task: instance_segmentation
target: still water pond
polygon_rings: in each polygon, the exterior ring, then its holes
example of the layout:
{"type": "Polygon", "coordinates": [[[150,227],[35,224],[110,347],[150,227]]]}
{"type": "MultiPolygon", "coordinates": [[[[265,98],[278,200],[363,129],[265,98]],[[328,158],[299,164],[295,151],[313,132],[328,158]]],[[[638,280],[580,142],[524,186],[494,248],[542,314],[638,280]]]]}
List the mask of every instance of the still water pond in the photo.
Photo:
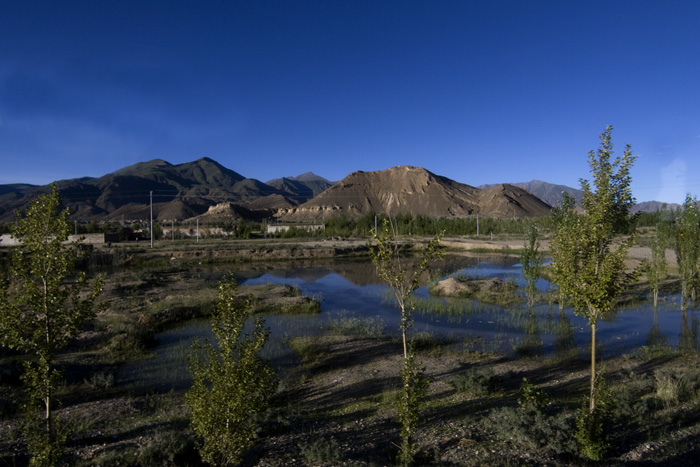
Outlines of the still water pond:
{"type": "MultiPolygon", "coordinates": [[[[400,313],[388,289],[376,279],[374,266],[368,261],[336,261],[312,265],[275,264],[263,269],[236,268],[233,272],[241,285],[272,284],[287,284],[297,286],[303,294],[321,300],[321,313],[313,316],[265,315],[264,319],[270,330],[270,339],[264,351],[280,372],[295,365],[294,355],[284,342],[287,337],[318,335],[348,323],[360,323],[370,331],[398,336],[400,313]]],[[[550,285],[541,279],[537,285],[544,297],[529,311],[525,302],[507,307],[483,304],[471,299],[446,299],[431,297],[425,286],[416,292],[418,300],[413,331],[420,335],[447,340],[462,348],[503,352],[511,354],[550,355],[562,352],[583,352],[590,341],[587,319],[576,315],[570,307],[563,310],[545,298],[550,285]]],[[[692,310],[681,313],[679,294],[660,294],[660,305],[655,312],[646,297],[639,303],[614,313],[598,324],[598,335],[603,357],[621,354],[645,345],[662,345],[699,349],[700,312],[692,310]]],[[[126,366],[118,376],[119,381],[137,390],[181,388],[188,384],[186,360],[193,337],[213,338],[209,324],[205,319],[184,324],[158,335],[158,344],[152,358],[126,366]]],[[[498,278],[524,286],[520,265],[515,258],[488,255],[479,257],[448,256],[436,270],[440,278],[455,274],[462,274],[472,278],[498,278]]],[[[225,272],[211,274],[211,281],[220,279],[225,272]]]]}

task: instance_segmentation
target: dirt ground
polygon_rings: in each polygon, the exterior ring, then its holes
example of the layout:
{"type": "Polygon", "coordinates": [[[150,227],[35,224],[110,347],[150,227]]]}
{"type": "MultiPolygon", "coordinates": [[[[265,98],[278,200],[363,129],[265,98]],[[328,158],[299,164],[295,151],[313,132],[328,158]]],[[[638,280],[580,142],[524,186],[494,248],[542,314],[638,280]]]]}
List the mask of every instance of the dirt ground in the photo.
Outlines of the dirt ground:
{"type": "MultiPolygon", "coordinates": [[[[318,358],[306,363],[301,381],[280,395],[289,417],[285,421],[285,428],[260,440],[254,466],[307,465],[393,465],[399,436],[393,401],[400,382],[397,373],[402,364],[401,343],[387,339],[338,336],[324,339],[318,350],[318,358]],[[334,443],[338,454],[333,462],[314,461],[302,455],[305,447],[334,443]]],[[[545,448],[527,448],[498,439],[486,421],[494,410],[503,407],[518,407],[519,388],[524,377],[568,410],[578,408],[589,383],[590,369],[583,354],[576,353],[564,359],[509,358],[504,355],[484,354],[439,346],[421,350],[419,361],[431,379],[428,398],[421,419],[416,440],[419,447],[417,465],[467,466],[488,465],[587,465],[580,457],[557,454],[545,448]],[[470,369],[492,371],[498,382],[493,394],[477,395],[457,391],[452,383],[458,375],[470,369]]],[[[666,440],[652,440],[639,434],[645,430],[624,425],[616,426],[610,456],[599,465],[675,465],[682,460],[700,459],[700,419],[669,427],[666,440]],[[683,442],[683,449],[678,449],[679,440],[683,442]]],[[[658,364],[684,365],[689,363],[685,359],[652,361],[622,357],[604,361],[611,381],[624,381],[627,375],[649,372],[658,364]]],[[[698,363],[695,355],[690,362],[698,363]]]]}

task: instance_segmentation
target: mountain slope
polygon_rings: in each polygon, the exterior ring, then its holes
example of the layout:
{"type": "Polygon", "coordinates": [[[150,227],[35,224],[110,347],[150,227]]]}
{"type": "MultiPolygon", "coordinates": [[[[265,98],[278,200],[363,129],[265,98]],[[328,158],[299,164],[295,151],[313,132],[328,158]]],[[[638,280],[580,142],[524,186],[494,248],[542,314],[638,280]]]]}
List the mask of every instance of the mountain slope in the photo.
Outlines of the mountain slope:
{"type": "MultiPolygon", "coordinates": [[[[174,165],[160,159],[134,164],[98,178],[85,178],[57,181],[64,205],[70,208],[74,220],[142,219],[150,209],[151,193],[154,206],[154,218],[167,219],[191,217],[207,211],[208,207],[224,202],[232,202],[244,205],[272,195],[283,195],[280,191],[257,180],[248,179],[208,158],[201,158],[196,161],[174,165]]],[[[42,192],[48,192],[48,186],[23,189],[7,185],[0,192],[0,221],[6,222],[14,219],[14,211],[26,207],[29,201],[42,192]]]]}
{"type": "MultiPolygon", "coordinates": [[[[561,205],[563,198],[563,193],[568,192],[574,199],[579,206],[583,196],[582,190],[569,187],[564,185],[554,184],[538,180],[533,180],[529,182],[513,183],[513,185],[524,189],[552,206],[561,205]]],[[[678,204],[658,202],[659,201],[647,201],[636,204],[631,211],[632,213],[641,212],[655,212],[658,210],[672,210],[678,208],[678,204]]],[[[483,185],[479,188],[490,188],[498,185],[483,185]]]]}
{"type": "Polygon", "coordinates": [[[506,185],[489,190],[482,190],[432,173],[422,168],[406,166],[400,166],[377,172],[354,172],[313,199],[297,207],[278,211],[278,218],[287,221],[308,221],[344,215],[351,218],[356,218],[372,212],[393,215],[406,213],[436,217],[463,217],[475,215],[502,217],[510,216],[527,217],[546,215],[551,207],[521,189],[506,185]]]}
{"type": "Polygon", "coordinates": [[[286,177],[270,180],[265,183],[284,193],[286,197],[301,203],[305,202],[318,195],[334,184],[322,177],[316,175],[311,172],[307,172],[296,177],[286,177]]]}
{"type": "MultiPolygon", "coordinates": [[[[551,206],[556,206],[561,204],[564,192],[568,192],[579,205],[583,194],[581,190],[572,188],[564,185],[553,184],[538,180],[533,180],[529,182],[512,183],[511,185],[524,189],[533,195],[537,197],[551,206]]],[[[488,189],[499,185],[483,185],[478,188],[488,189]]]]}

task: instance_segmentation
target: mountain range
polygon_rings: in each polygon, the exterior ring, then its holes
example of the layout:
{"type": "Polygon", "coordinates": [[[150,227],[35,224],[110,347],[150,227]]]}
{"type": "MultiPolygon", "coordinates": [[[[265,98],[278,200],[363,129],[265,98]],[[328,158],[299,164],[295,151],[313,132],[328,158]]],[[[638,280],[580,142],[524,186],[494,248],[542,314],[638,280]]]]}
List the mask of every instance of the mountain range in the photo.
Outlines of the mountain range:
{"type": "MultiPolygon", "coordinates": [[[[580,190],[539,181],[474,187],[434,174],[423,168],[402,166],[374,172],[353,172],[337,183],[308,172],[298,176],[275,179],[264,182],[246,177],[208,158],[175,165],[160,159],[134,164],[97,178],[87,177],[57,181],[63,203],[70,209],[72,219],[79,221],[148,220],[152,202],[154,218],[161,220],[184,220],[198,217],[205,222],[240,218],[254,220],[275,217],[283,221],[321,221],[334,216],[360,217],[370,212],[395,214],[404,213],[434,217],[461,217],[475,215],[486,217],[538,217],[547,215],[552,206],[561,201],[561,192],[568,191],[576,200],[580,199],[580,190]]],[[[49,187],[24,184],[0,185],[0,222],[13,222],[16,209],[24,209],[38,194],[48,192],[49,187]]]]}

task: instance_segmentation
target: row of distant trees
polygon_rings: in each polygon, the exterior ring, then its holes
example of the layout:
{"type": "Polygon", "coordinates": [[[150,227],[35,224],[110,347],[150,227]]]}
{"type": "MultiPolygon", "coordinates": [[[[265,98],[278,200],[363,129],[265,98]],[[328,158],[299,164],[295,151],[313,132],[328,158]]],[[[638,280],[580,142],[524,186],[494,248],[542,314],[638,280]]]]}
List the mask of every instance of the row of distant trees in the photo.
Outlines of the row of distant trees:
{"type": "MultiPolygon", "coordinates": [[[[473,217],[463,218],[437,218],[407,213],[390,217],[397,231],[397,235],[433,236],[441,233],[450,236],[526,235],[533,224],[537,225],[538,231],[546,235],[555,230],[551,216],[537,219],[473,217]]],[[[342,215],[324,222],[324,228],[319,230],[306,229],[303,225],[293,226],[288,230],[271,235],[282,238],[371,236],[376,225],[381,225],[388,216],[384,214],[371,212],[357,219],[352,219],[342,215]]],[[[150,239],[149,222],[126,223],[89,221],[91,222],[74,222],[70,232],[79,234],[100,233],[118,234],[120,241],[133,241],[137,238],[150,239]]],[[[272,236],[265,233],[266,222],[244,221],[221,221],[199,224],[200,238],[214,237],[249,238],[272,236]]],[[[637,227],[655,227],[661,224],[674,224],[681,216],[685,207],[638,213],[633,217],[633,225],[637,227]]],[[[159,222],[154,222],[154,239],[168,238],[181,239],[192,238],[197,235],[197,225],[190,222],[159,222]],[[164,235],[163,231],[169,231],[172,226],[175,233],[164,235]]],[[[0,223],[0,233],[9,233],[12,223],[0,223]]]]}

